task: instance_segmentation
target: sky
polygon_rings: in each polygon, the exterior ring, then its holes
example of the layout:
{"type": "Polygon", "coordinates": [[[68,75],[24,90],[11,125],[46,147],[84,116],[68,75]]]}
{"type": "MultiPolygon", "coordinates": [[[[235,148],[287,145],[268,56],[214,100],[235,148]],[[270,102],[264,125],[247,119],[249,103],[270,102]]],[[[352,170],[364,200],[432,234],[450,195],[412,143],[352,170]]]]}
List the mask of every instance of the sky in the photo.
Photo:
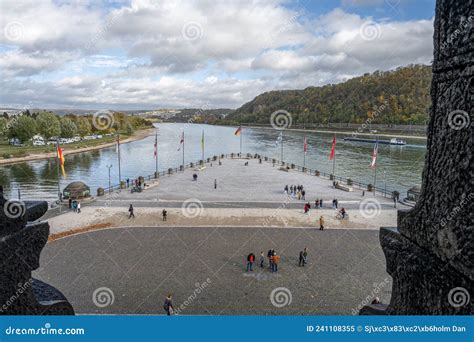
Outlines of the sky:
{"type": "Polygon", "coordinates": [[[18,108],[110,109],[117,110],[172,108],[237,108],[265,91],[302,88],[341,82],[368,72],[392,69],[410,64],[431,64],[433,52],[433,25],[435,0],[311,0],[289,1],[243,1],[79,0],[70,1],[34,0],[0,0],[0,25],[2,32],[0,39],[0,106],[18,108]]]}

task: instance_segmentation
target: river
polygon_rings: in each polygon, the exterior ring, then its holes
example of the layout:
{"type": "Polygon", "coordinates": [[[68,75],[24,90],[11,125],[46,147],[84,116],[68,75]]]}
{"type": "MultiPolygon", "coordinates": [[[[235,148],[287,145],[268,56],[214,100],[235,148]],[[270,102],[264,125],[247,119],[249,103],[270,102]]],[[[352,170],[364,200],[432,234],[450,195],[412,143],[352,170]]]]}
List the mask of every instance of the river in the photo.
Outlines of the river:
{"type": "MultiPolygon", "coordinates": [[[[170,167],[178,167],[182,161],[182,152],[177,150],[182,130],[185,130],[185,163],[201,159],[201,136],[204,129],[205,158],[220,154],[239,152],[240,138],[234,135],[235,128],[231,127],[191,124],[163,123],[157,124],[158,130],[159,171],[166,170],[170,167]]],[[[406,139],[408,144],[404,146],[380,145],[377,162],[377,187],[401,191],[402,197],[411,186],[421,184],[421,177],[426,149],[426,140],[416,139],[406,139]]],[[[19,189],[22,200],[31,199],[42,199],[51,201],[57,198],[57,187],[56,160],[54,158],[0,166],[0,184],[4,185],[5,194],[11,198],[17,198],[19,189]]],[[[112,165],[111,170],[112,185],[118,184],[118,160],[115,146],[89,152],[67,155],[65,159],[65,168],[68,179],[61,179],[60,184],[62,190],[69,182],[80,180],[91,186],[91,193],[95,196],[97,187],[108,187],[108,165],[112,165]]],[[[331,174],[333,165],[329,159],[332,137],[331,133],[309,133],[285,130],[283,134],[283,146],[284,160],[299,165],[303,165],[303,138],[307,135],[308,151],[306,157],[306,167],[331,174]]],[[[336,153],[336,175],[365,183],[373,183],[373,171],[369,166],[374,145],[363,143],[345,142],[341,134],[337,139],[336,153]]],[[[141,140],[121,145],[121,169],[122,179],[153,174],[155,170],[154,147],[154,135],[141,140]]],[[[244,127],[242,138],[242,153],[258,153],[262,155],[280,159],[281,145],[277,146],[276,142],[280,131],[269,129],[244,127]]]]}

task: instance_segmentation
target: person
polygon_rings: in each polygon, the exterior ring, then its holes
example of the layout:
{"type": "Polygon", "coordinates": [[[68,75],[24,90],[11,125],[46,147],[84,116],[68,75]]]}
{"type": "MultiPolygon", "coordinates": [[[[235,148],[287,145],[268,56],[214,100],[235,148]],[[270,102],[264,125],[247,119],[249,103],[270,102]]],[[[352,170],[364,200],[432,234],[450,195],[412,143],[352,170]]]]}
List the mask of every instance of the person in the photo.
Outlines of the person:
{"type": "Polygon", "coordinates": [[[333,199],[332,202],[332,208],[335,209],[335,199],[333,199]]]}
{"type": "Polygon", "coordinates": [[[365,190],[363,190],[362,193],[362,197],[366,196],[365,195],[365,190]]]}
{"type": "Polygon", "coordinates": [[[81,211],[81,204],[79,201],[77,204],[77,213],[80,213],[81,211]]]}
{"type": "Polygon", "coordinates": [[[251,271],[253,271],[252,265],[253,267],[253,263],[255,260],[255,255],[252,253],[250,253],[247,257],[247,266],[246,270],[248,273],[249,269],[251,271]]]}
{"type": "Polygon", "coordinates": [[[381,303],[379,297],[375,297],[371,303],[372,304],[380,304],[381,303]]]}
{"type": "Polygon", "coordinates": [[[269,267],[271,270],[272,266],[272,263],[271,258],[273,254],[273,253],[272,249],[270,249],[267,254],[267,256],[269,263],[269,267]]]}
{"type": "Polygon", "coordinates": [[[77,202],[75,199],[72,203],[72,207],[74,212],[77,212],[77,202]]]}
{"type": "Polygon", "coordinates": [[[322,208],[323,204],[323,199],[321,198],[319,202],[319,208],[322,208]]]}
{"type": "Polygon", "coordinates": [[[260,267],[263,268],[264,266],[264,260],[265,258],[264,253],[265,252],[261,251],[260,256],[260,267]]]}
{"type": "Polygon", "coordinates": [[[343,220],[344,218],[345,220],[346,212],[344,206],[343,208],[341,208],[340,212],[343,220]]]}
{"type": "Polygon", "coordinates": [[[272,272],[277,272],[278,270],[278,264],[280,260],[280,255],[279,257],[275,251],[273,252],[272,261],[272,272]]]}
{"type": "Polygon", "coordinates": [[[299,256],[299,267],[304,266],[304,262],[303,251],[300,251],[299,256]]]}
{"type": "Polygon", "coordinates": [[[129,183],[130,181],[128,177],[126,180],[126,185],[128,189],[129,187],[129,183]]]}
{"type": "Polygon", "coordinates": [[[214,189],[217,189],[217,181],[215,178],[214,183],[214,189]]]}
{"type": "Polygon", "coordinates": [[[300,200],[301,198],[301,193],[298,189],[297,195],[297,199],[300,200]]]}
{"type": "Polygon", "coordinates": [[[319,208],[319,207],[320,203],[319,205],[320,202],[318,198],[316,201],[315,199],[315,208],[319,208]]]}
{"type": "Polygon", "coordinates": [[[163,221],[167,221],[167,213],[166,209],[163,209],[162,212],[162,219],[163,221]]]}
{"type": "Polygon", "coordinates": [[[70,198],[69,197],[68,204],[69,209],[73,208],[72,207],[72,199],[70,198]]]}
{"type": "Polygon", "coordinates": [[[163,307],[168,316],[172,315],[174,311],[174,308],[172,302],[172,295],[170,294],[169,293],[166,299],[165,299],[163,307]]]}
{"type": "Polygon", "coordinates": [[[305,200],[305,192],[306,194],[305,190],[301,190],[302,199],[305,200]]]}
{"type": "Polygon", "coordinates": [[[284,189],[284,193],[287,194],[288,194],[288,185],[286,185],[284,189]]]}
{"type": "Polygon", "coordinates": [[[307,214],[309,212],[310,206],[309,202],[305,204],[304,207],[304,213],[307,214]]]}
{"type": "Polygon", "coordinates": [[[397,202],[397,198],[395,195],[393,199],[394,201],[394,208],[396,208],[397,202]]]}
{"type": "Polygon", "coordinates": [[[320,226],[320,230],[324,230],[324,222],[325,224],[323,216],[321,215],[319,220],[320,226]]]}
{"type": "Polygon", "coordinates": [[[307,252],[307,248],[305,247],[303,251],[303,268],[306,263],[307,265],[307,257],[308,253],[307,252]]]}
{"type": "Polygon", "coordinates": [[[198,177],[196,173],[194,173],[193,176],[193,180],[196,181],[198,177]]]}
{"type": "Polygon", "coordinates": [[[293,185],[291,185],[290,188],[290,194],[293,194],[293,185]]]}
{"type": "Polygon", "coordinates": [[[129,210],[129,220],[131,217],[135,218],[133,205],[131,203],[128,212],[129,210]]]}

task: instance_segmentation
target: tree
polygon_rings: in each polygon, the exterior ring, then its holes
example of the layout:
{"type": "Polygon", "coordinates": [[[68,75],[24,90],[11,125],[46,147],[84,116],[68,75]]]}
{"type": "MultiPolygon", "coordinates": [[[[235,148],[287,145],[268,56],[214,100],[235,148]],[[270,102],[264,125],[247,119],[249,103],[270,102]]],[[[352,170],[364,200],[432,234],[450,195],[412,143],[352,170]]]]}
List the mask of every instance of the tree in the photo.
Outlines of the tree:
{"type": "Polygon", "coordinates": [[[61,132],[61,128],[59,120],[55,114],[48,112],[41,112],[36,119],[36,121],[39,133],[46,139],[54,137],[60,136],[61,132]]]}
{"type": "Polygon", "coordinates": [[[8,131],[8,138],[18,138],[20,141],[25,142],[32,138],[37,132],[36,121],[32,118],[28,116],[22,115],[23,116],[16,117],[12,119],[10,127],[8,131]]]}
{"type": "Polygon", "coordinates": [[[5,136],[6,135],[7,125],[7,121],[4,117],[0,117],[0,134],[1,136],[5,136]]]}
{"type": "Polygon", "coordinates": [[[82,137],[86,136],[90,134],[92,129],[91,123],[89,121],[87,117],[79,117],[77,120],[76,127],[77,125],[77,130],[78,134],[82,137]]]}
{"type": "Polygon", "coordinates": [[[61,137],[66,138],[72,138],[77,132],[77,128],[73,121],[71,119],[67,118],[62,118],[60,122],[61,130],[61,137]]]}

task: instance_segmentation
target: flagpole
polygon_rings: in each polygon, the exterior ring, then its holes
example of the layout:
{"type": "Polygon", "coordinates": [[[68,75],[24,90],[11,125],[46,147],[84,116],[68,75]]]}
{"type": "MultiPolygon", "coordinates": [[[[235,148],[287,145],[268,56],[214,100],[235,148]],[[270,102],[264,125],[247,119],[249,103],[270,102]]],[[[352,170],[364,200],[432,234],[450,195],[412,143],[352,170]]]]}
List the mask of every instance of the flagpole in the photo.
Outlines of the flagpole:
{"type": "MultiPolygon", "coordinates": [[[[332,175],[333,173],[334,180],[334,182],[336,178],[335,175],[335,164],[336,158],[335,151],[335,147],[334,145],[334,149],[333,164],[333,170],[332,175]]],[[[336,134],[334,134],[334,142],[336,138],[336,134]]]]}
{"type": "Polygon", "coordinates": [[[204,166],[204,129],[202,132],[201,146],[202,144],[202,160],[204,166]]]}
{"type": "Polygon", "coordinates": [[[242,126],[240,126],[240,154],[239,152],[241,159],[242,157],[242,134],[243,136],[242,126]]]}
{"type": "Polygon", "coordinates": [[[303,146],[304,154],[303,168],[303,172],[305,170],[305,166],[306,152],[306,135],[304,138],[304,148],[303,146]]]}
{"type": "Polygon", "coordinates": [[[119,191],[121,188],[121,166],[120,149],[120,142],[119,133],[117,133],[117,147],[118,161],[118,165],[119,183],[119,191]]]}
{"type": "Polygon", "coordinates": [[[61,200],[60,181],[60,162],[58,152],[59,154],[59,138],[57,138],[56,143],[57,164],[57,184],[58,192],[59,208],[59,212],[61,212],[61,200]]]}
{"type": "Polygon", "coordinates": [[[182,155],[183,171],[184,173],[185,163],[184,165],[185,161],[185,156],[184,152],[185,144],[185,137],[184,130],[183,128],[182,138],[183,138],[182,155]]]}
{"type": "MultiPolygon", "coordinates": [[[[376,194],[376,176],[377,164],[376,159],[375,159],[374,164],[374,197],[376,194]]],[[[376,152],[378,155],[378,138],[377,136],[376,142],[377,152],[376,152]]],[[[376,154],[375,158],[376,158],[377,156],[376,154]]]]}
{"type": "Polygon", "coordinates": [[[283,166],[283,131],[281,131],[281,139],[282,137],[281,142],[281,162],[283,166]]]}
{"type": "Polygon", "coordinates": [[[157,134],[157,130],[155,133],[155,146],[156,156],[155,171],[156,176],[158,173],[158,147],[157,134]]]}

